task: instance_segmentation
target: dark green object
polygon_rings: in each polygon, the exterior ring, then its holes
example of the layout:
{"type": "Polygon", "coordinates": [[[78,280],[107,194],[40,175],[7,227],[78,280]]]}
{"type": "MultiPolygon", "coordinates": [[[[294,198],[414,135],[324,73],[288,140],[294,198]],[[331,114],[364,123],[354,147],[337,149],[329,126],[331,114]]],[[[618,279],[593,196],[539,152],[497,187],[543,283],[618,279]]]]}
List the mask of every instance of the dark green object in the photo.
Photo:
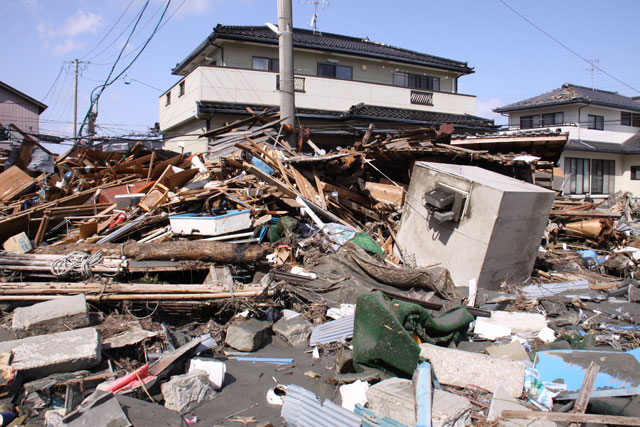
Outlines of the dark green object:
{"type": "Polygon", "coordinates": [[[355,315],[353,343],[354,351],[354,363],[372,367],[400,377],[411,378],[420,360],[420,347],[409,334],[416,333],[422,341],[434,344],[444,344],[460,338],[467,330],[474,318],[465,307],[459,307],[449,311],[436,319],[424,308],[416,304],[390,299],[378,291],[358,296],[355,315]]]}
{"type": "Polygon", "coordinates": [[[362,232],[358,232],[350,241],[356,244],[367,251],[372,253],[376,253],[384,256],[384,251],[378,243],[366,233],[362,232]]]}
{"type": "Polygon", "coordinates": [[[269,231],[269,238],[271,243],[274,243],[285,237],[289,234],[294,232],[298,228],[299,224],[298,220],[292,217],[288,216],[282,216],[278,221],[276,225],[270,226],[269,231]]]}

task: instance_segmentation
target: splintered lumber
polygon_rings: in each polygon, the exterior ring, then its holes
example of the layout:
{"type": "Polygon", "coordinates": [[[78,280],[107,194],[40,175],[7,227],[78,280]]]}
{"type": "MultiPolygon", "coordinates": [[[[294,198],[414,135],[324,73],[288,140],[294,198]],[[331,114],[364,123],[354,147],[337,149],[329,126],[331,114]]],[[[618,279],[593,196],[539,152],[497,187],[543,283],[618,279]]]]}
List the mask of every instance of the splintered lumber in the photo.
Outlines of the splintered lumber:
{"type": "Polygon", "coordinates": [[[554,216],[580,217],[601,218],[619,218],[622,214],[619,212],[613,212],[597,210],[592,210],[586,211],[575,209],[552,209],[549,215],[554,216]]]}
{"type": "Polygon", "coordinates": [[[193,241],[168,241],[162,242],[113,244],[105,243],[101,244],[81,243],[67,245],[49,246],[37,251],[42,254],[65,254],[77,251],[91,253],[100,250],[106,255],[120,255],[138,260],[196,260],[208,262],[239,264],[251,263],[263,260],[272,249],[271,245],[266,244],[260,245],[248,245],[201,240],[193,241]]]}

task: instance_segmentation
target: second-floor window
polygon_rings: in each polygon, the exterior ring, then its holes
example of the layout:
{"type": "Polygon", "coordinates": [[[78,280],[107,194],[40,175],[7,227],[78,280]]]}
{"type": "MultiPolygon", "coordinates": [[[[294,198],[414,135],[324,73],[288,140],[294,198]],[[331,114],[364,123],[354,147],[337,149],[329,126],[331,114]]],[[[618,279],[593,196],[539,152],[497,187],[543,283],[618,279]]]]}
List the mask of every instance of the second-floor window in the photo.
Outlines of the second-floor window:
{"type": "Polygon", "coordinates": [[[621,125],[640,127],[640,113],[636,113],[626,112],[622,111],[624,112],[621,112],[621,125]]]}
{"type": "Polygon", "coordinates": [[[440,78],[436,77],[405,72],[393,72],[393,85],[398,86],[419,89],[440,91],[440,78]]]}
{"type": "Polygon", "coordinates": [[[604,130],[604,116],[594,115],[588,115],[588,129],[600,130],[604,130]]]}
{"type": "Polygon", "coordinates": [[[252,68],[255,70],[262,70],[275,72],[279,72],[279,60],[276,58],[257,57],[253,57],[253,61],[252,68]]]}
{"type": "Polygon", "coordinates": [[[556,125],[560,125],[564,123],[564,116],[563,112],[553,112],[555,113],[550,113],[522,116],[520,118],[520,128],[525,129],[543,127],[547,127],[556,125]]]}
{"type": "Polygon", "coordinates": [[[185,93],[185,81],[183,81],[179,83],[179,97],[183,96],[185,93]]]}
{"type": "Polygon", "coordinates": [[[352,80],[352,67],[348,66],[339,65],[331,64],[324,64],[318,63],[318,67],[317,74],[320,77],[328,77],[347,80],[352,80]]]}
{"type": "Polygon", "coordinates": [[[171,92],[168,92],[165,97],[165,105],[169,105],[171,102],[171,92]]]}

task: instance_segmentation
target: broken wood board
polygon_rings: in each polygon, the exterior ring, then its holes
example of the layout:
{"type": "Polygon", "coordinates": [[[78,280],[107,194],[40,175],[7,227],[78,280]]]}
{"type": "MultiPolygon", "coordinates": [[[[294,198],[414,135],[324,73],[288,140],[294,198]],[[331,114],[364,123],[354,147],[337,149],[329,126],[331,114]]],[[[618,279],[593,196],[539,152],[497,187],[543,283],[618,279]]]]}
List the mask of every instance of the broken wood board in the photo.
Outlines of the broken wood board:
{"type": "Polygon", "coordinates": [[[25,192],[36,183],[36,180],[32,178],[18,167],[16,166],[11,166],[10,168],[0,173],[0,200],[5,201],[10,201],[24,192],[25,192]]]}

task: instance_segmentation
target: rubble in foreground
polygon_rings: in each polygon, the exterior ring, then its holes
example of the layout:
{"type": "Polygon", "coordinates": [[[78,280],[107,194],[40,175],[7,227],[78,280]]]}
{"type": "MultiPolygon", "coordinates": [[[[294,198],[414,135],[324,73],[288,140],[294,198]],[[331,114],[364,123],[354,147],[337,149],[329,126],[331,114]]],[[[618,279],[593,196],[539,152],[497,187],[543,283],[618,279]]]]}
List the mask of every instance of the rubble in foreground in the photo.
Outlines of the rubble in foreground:
{"type": "MultiPolygon", "coordinates": [[[[3,424],[86,425],[300,425],[323,422],[329,425],[513,425],[535,419],[536,425],[572,422],[639,425],[633,397],[639,393],[637,302],[640,298],[636,272],[640,257],[638,205],[628,193],[601,201],[554,198],[541,244],[531,258],[530,276],[525,281],[492,283],[491,288],[453,280],[444,259],[425,265],[401,249],[397,238],[407,204],[415,162],[430,162],[474,166],[532,182],[537,166],[548,171],[548,165],[522,154],[472,150],[449,144],[450,128],[412,128],[391,135],[376,133],[372,125],[352,146],[327,152],[299,134],[298,147],[286,144],[278,117],[263,112],[249,121],[208,132],[211,153],[224,154],[224,159],[147,150],[140,144],[126,153],[107,153],[80,146],[56,157],[27,135],[5,168],[0,191],[0,236],[3,243],[0,295],[4,315],[0,350],[3,424]],[[49,158],[33,166],[32,153],[43,150],[49,158]]],[[[475,213],[447,204],[447,194],[440,194],[443,206],[429,209],[448,221],[475,213]]],[[[512,239],[505,231],[492,239],[512,239]]]]}

